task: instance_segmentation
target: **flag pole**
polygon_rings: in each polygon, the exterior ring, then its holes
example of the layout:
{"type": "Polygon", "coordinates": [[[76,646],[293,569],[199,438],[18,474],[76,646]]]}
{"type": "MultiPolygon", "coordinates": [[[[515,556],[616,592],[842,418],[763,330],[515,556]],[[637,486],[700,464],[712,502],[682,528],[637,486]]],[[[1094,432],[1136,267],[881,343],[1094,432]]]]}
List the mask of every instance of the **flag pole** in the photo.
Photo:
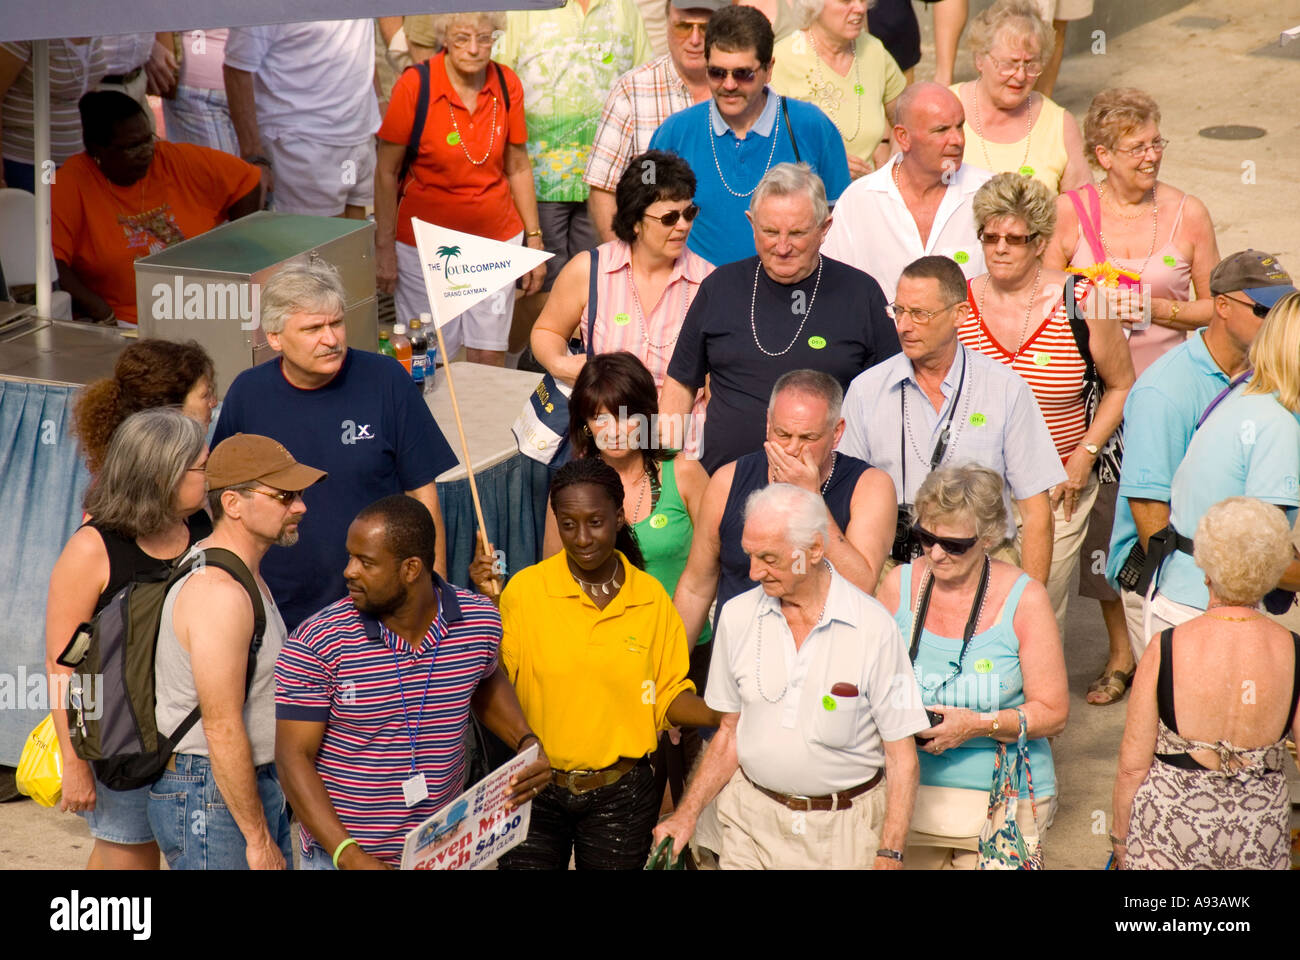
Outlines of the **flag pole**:
{"type": "MultiPolygon", "coordinates": [[[[484,551],[487,555],[492,555],[491,545],[487,535],[485,522],[471,458],[454,384],[450,359],[447,354],[445,343],[437,317],[437,304],[431,300],[430,305],[434,315],[434,324],[439,354],[443,359],[443,366],[462,452],[480,536],[484,551]]],[[[499,596],[500,590],[495,575],[486,585],[490,591],[490,596],[499,596]]]]}

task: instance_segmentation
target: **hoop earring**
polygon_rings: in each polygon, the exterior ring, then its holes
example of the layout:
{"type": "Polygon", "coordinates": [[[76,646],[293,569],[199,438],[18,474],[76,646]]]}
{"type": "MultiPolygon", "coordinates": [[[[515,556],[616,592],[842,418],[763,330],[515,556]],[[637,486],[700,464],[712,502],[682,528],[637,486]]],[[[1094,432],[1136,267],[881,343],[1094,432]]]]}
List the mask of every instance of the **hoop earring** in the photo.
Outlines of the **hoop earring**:
{"type": "Polygon", "coordinates": [[[592,432],[588,424],[584,424],[582,428],[583,434],[588,437],[592,437],[592,432]]]}

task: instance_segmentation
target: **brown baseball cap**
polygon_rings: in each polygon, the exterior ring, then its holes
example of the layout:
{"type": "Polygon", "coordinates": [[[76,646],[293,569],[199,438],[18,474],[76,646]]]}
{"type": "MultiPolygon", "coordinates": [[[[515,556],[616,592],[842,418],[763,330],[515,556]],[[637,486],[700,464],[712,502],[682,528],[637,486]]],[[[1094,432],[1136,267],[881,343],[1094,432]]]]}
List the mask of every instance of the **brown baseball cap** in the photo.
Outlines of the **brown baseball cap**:
{"type": "Polygon", "coordinates": [[[220,442],[211,452],[205,469],[210,490],[218,490],[248,482],[259,481],[282,490],[300,491],[325,478],[326,472],[298,463],[282,444],[266,436],[238,433],[220,442]]]}
{"type": "Polygon", "coordinates": [[[1291,277],[1282,267],[1275,256],[1252,249],[1248,249],[1228,256],[1215,267],[1210,278],[1210,290],[1213,295],[1242,292],[1258,303],[1270,308],[1286,294],[1297,292],[1291,277]]]}

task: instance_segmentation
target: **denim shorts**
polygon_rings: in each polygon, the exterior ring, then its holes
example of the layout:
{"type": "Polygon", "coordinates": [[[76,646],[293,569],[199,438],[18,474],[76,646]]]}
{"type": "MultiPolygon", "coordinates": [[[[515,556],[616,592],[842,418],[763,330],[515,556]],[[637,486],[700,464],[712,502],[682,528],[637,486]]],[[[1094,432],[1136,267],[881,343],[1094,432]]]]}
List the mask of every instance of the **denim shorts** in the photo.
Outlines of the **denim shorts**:
{"type": "MultiPolygon", "coordinates": [[[[174,870],[247,869],[245,839],[218,789],[208,757],[192,754],[176,755],[176,771],[167,770],[148,792],[148,820],[169,868],[174,870]]],[[[271,838],[279,846],[289,870],[293,867],[289,812],[272,763],[256,767],[258,789],[271,838]]]]}
{"type": "Polygon", "coordinates": [[[149,786],[123,791],[109,789],[95,776],[96,805],[94,810],[77,812],[87,822],[91,835],[97,839],[124,845],[137,845],[155,842],[148,815],[149,786]]]}
{"type": "Polygon", "coordinates": [[[300,852],[299,870],[313,870],[332,871],[336,870],[333,864],[331,852],[325,851],[319,844],[312,842],[306,853],[300,852]]]}

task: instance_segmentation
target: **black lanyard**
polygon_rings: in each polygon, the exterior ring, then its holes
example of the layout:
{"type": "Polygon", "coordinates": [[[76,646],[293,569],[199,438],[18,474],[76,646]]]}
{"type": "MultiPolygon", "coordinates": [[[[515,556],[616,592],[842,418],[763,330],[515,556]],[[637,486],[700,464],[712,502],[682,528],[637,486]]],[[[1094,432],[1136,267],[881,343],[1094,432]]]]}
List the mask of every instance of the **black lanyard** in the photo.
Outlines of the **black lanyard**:
{"type": "MultiPolygon", "coordinates": [[[[934,691],[935,695],[953,679],[960,675],[967,649],[975,633],[981,608],[990,579],[990,561],[986,555],[981,577],[966,624],[955,672],[950,676],[934,691]]],[[[911,642],[909,652],[910,661],[915,662],[928,609],[933,582],[933,575],[926,577],[921,586],[916,609],[913,615],[911,642]]]]}
{"type": "MultiPolygon", "coordinates": [[[[964,387],[967,359],[964,345],[958,344],[962,357],[962,368],[957,389],[951,400],[949,414],[932,453],[929,466],[931,472],[936,469],[946,453],[950,437],[950,427],[964,387]]],[[[906,503],[906,435],[907,431],[906,410],[906,379],[901,383],[900,396],[900,464],[902,475],[901,489],[897,492],[901,501],[906,503]]]]}

